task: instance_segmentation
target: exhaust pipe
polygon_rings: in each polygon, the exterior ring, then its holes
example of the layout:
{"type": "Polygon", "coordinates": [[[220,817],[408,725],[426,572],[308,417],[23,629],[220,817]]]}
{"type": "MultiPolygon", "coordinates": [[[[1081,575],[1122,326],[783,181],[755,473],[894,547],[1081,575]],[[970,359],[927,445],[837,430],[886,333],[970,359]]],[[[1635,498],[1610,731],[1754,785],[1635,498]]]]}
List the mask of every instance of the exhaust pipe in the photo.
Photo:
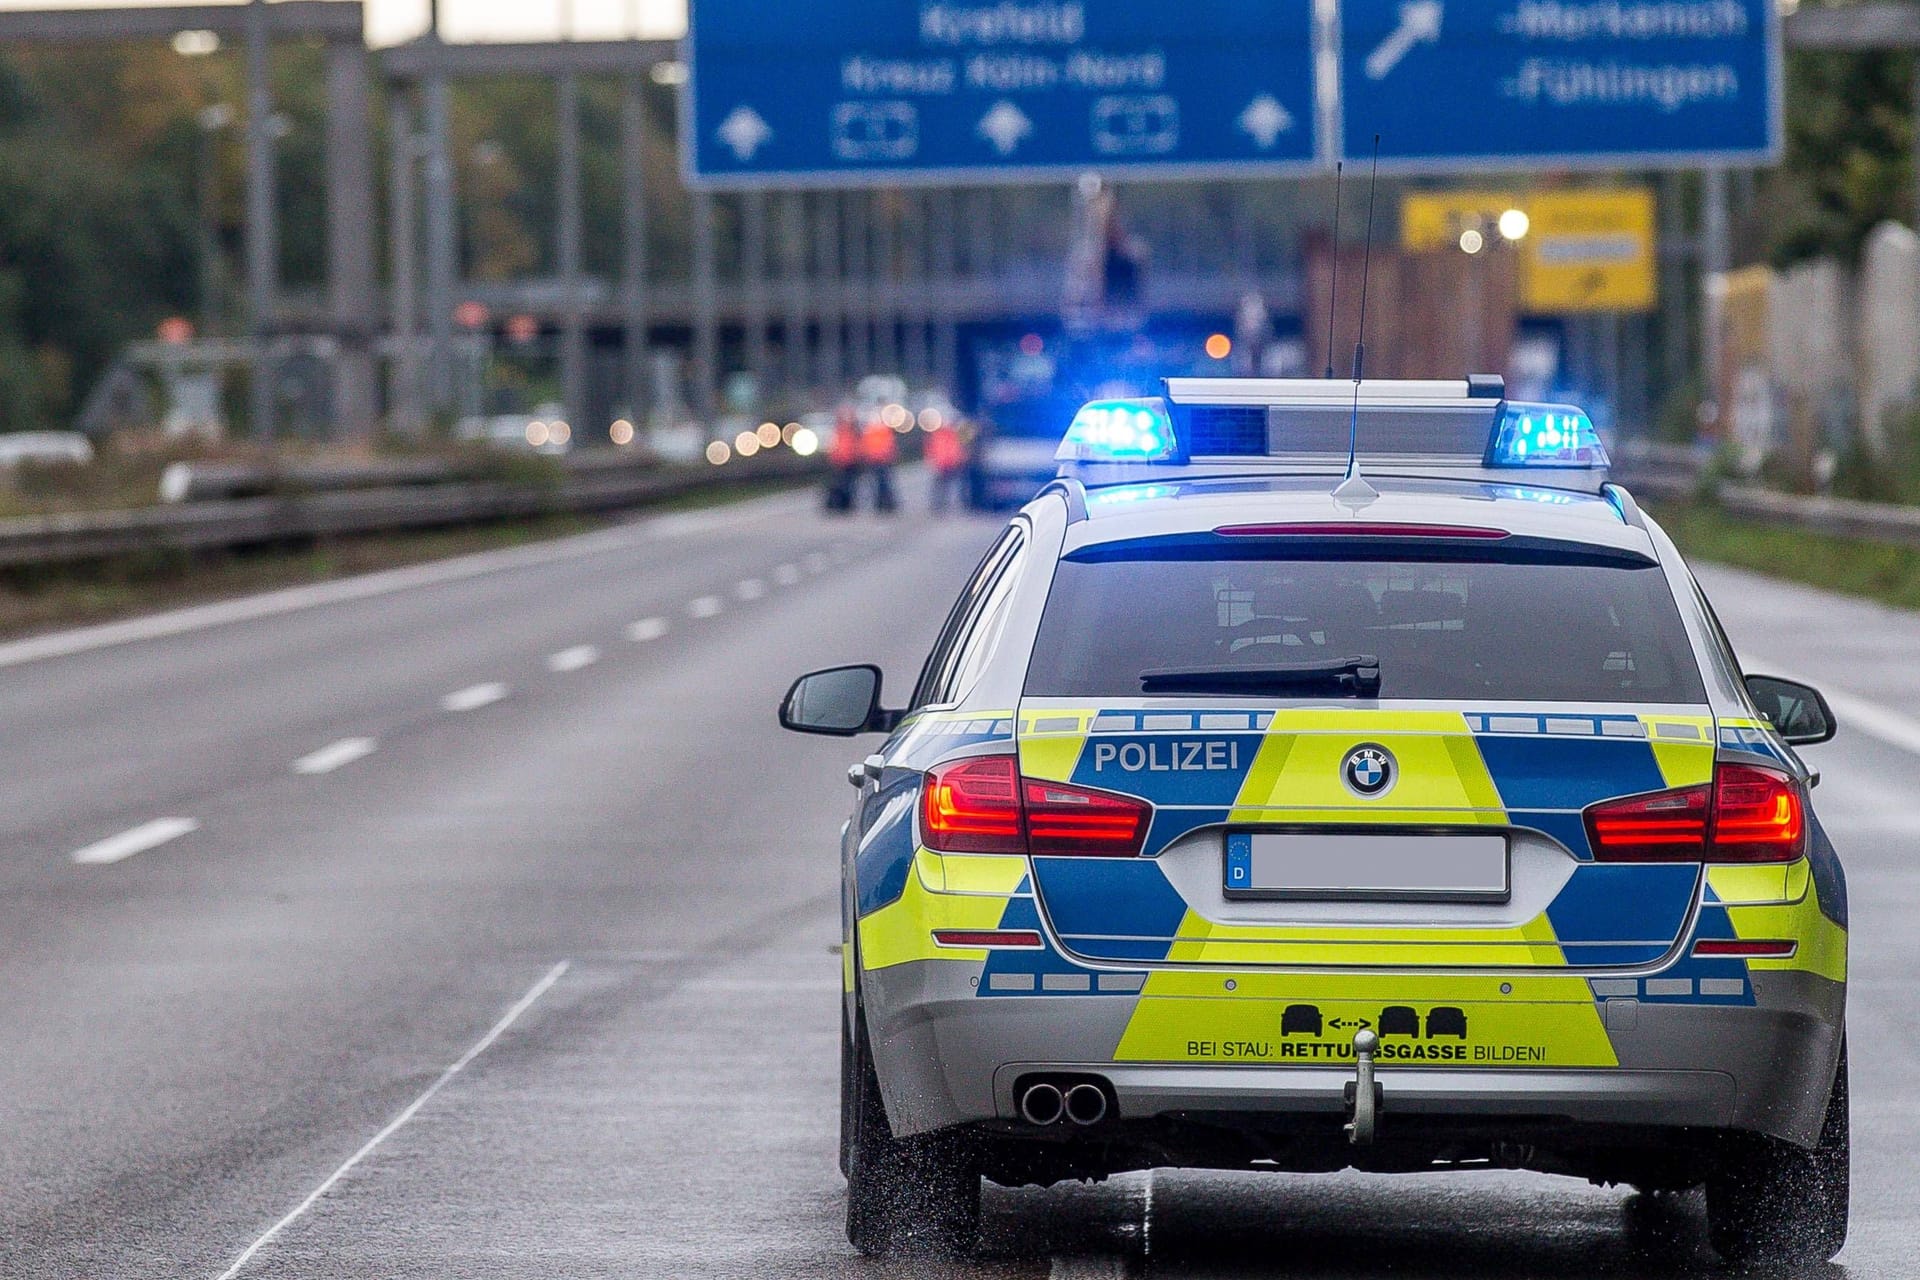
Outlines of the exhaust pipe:
{"type": "Polygon", "coordinates": [[[1065,1093],[1063,1105],[1066,1116],[1076,1125],[1089,1126],[1097,1124],[1107,1116],[1108,1102],[1104,1091],[1097,1085],[1085,1082],[1072,1085],[1065,1093]]]}
{"type": "Polygon", "coordinates": [[[1018,1107],[1021,1117],[1030,1124],[1041,1127],[1049,1126],[1060,1120],[1065,1110],[1062,1091],[1053,1084],[1042,1081],[1029,1085],[1019,1099],[1018,1107]]]}

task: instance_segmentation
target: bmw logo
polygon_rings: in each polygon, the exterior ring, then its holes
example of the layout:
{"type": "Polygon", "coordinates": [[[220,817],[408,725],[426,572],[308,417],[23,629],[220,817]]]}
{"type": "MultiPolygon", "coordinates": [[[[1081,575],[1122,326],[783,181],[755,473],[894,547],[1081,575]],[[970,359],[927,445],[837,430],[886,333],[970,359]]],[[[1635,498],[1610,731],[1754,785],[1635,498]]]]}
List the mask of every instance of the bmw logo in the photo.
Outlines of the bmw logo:
{"type": "Polygon", "coordinates": [[[1394,757],[1386,748],[1372,744],[1366,744],[1349,751],[1342,765],[1342,779],[1349,790],[1363,798],[1376,798],[1388,792],[1397,780],[1397,764],[1394,757]]]}

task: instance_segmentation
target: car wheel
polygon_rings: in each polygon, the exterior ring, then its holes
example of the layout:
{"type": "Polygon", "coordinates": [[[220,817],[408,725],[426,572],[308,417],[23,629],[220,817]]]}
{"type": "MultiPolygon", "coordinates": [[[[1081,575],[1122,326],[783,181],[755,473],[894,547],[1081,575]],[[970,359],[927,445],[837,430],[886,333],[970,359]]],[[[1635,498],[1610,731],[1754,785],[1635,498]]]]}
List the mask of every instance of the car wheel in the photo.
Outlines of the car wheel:
{"type": "Polygon", "coordinates": [[[956,1134],[936,1134],[896,1140],[887,1122],[862,1016],[846,1039],[849,1105],[842,1117],[846,1132],[847,1237],[862,1255],[962,1255],[972,1251],[978,1239],[980,1211],[980,1177],[976,1161],[956,1134]]]}
{"type": "Polygon", "coordinates": [[[1847,1058],[1844,1043],[1818,1145],[1810,1151],[1775,1139],[1756,1136],[1743,1139],[1707,1184],[1707,1209],[1710,1243],[1723,1258],[1738,1265],[1772,1268],[1809,1265],[1828,1261],[1839,1252],[1847,1237],[1850,1194],[1850,1142],[1847,1058]]]}

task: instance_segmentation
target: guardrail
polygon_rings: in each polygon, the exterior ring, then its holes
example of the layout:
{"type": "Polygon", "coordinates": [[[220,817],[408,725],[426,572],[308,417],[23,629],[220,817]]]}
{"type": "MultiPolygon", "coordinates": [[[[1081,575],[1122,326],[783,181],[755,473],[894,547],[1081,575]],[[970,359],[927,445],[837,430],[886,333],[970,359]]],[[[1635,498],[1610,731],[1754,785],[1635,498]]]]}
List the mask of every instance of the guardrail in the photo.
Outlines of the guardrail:
{"type": "Polygon", "coordinates": [[[1686,446],[1642,445],[1624,450],[1616,475],[1622,484],[1639,495],[1670,500],[1694,498],[1710,487],[1712,502],[1730,514],[1770,524],[1897,546],[1920,547],[1920,507],[1830,497],[1788,494],[1751,485],[1710,479],[1706,457],[1686,446]]]}
{"type": "Polygon", "coordinates": [[[556,470],[553,484],[460,480],[283,493],[233,499],[183,502],[125,511],[67,513],[0,520],[0,568],[65,563],[148,552],[233,549],[332,536],[413,530],[562,514],[597,514],[635,508],[685,495],[746,483],[804,479],[824,473],[824,461],[781,451],[734,459],[722,467],[705,463],[648,463],[583,453],[556,470]]]}

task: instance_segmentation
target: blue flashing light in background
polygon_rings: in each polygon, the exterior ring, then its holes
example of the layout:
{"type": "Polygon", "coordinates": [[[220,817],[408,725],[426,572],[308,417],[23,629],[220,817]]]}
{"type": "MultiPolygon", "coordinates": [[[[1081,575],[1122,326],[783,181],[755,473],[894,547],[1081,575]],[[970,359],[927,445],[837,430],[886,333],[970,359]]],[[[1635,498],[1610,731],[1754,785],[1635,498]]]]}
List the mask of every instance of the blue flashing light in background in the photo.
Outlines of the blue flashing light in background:
{"type": "Polygon", "coordinates": [[[1611,463],[1590,417],[1582,410],[1566,405],[1512,404],[1507,407],[1499,423],[1488,459],[1491,467],[1606,468],[1611,463]]]}
{"type": "Polygon", "coordinates": [[[1159,462],[1173,460],[1177,451],[1173,424],[1164,401],[1156,399],[1094,401],[1081,408],[1070,425],[1055,457],[1060,462],[1159,462]]]}
{"type": "Polygon", "coordinates": [[[1178,492],[1178,485],[1127,485],[1116,488],[1103,489],[1089,495],[1087,499],[1089,505],[1120,505],[1169,498],[1178,492]]]}

